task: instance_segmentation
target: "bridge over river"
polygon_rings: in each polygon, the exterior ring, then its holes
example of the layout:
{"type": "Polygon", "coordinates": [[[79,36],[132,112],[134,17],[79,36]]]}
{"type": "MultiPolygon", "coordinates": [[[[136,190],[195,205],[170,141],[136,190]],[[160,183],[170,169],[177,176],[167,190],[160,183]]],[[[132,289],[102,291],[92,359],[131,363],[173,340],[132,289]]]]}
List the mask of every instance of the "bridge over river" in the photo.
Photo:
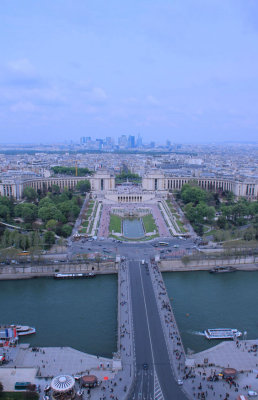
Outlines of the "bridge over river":
{"type": "Polygon", "coordinates": [[[138,400],[163,400],[170,399],[183,400],[187,398],[178,383],[184,367],[184,352],[181,340],[167,296],[165,286],[156,265],[133,260],[128,262],[129,280],[132,314],[134,346],[135,355],[134,374],[134,381],[128,398],[138,400]]]}

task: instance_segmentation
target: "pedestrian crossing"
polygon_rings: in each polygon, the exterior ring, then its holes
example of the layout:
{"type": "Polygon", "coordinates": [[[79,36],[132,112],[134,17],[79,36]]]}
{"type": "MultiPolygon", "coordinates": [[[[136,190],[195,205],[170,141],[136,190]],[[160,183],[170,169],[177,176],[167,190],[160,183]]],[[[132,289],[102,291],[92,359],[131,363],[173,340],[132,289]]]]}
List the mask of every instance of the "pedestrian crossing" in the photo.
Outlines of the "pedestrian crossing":
{"type": "Polygon", "coordinates": [[[163,394],[161,389],[160,386],[157,375],[155,369],[154,371],[154,400],[164,400],[163,394]]]}

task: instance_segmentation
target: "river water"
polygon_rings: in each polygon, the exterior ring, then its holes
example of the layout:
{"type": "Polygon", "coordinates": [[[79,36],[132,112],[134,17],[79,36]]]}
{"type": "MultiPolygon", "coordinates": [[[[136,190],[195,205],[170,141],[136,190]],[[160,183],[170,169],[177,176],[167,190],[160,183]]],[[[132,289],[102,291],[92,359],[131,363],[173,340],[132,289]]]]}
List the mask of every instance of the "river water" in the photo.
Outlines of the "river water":
{"type": "Polygon", "coordinates": [[[227,273],[214,275],[206,271],[200,271],[198,272],[176,272],[163,274],[164,279],[184,345],[186,350],[188,348],[197,352],[205,349],[219,343],[221,341],[213,340],[209,341],[201,334],[205,328],[236,328],[242,332],[247,331],[247,339],[258,339],[258,315],[257,311],[258,299],[258,272],[245,272],[239,271],[232,273],[227,273]]]}
{"type": "MultiPolygon", "coordinates": [[[[111,357],[116,350],[117,328],[117,277],[113,275],[101,275],[93,279],[77,280],[56,280],[49,278],[44,278],[29,280],[7,281],[0,281],[0,307],[1,323],[14,323],[35,326],[38,332],[34,335],[25,337],[20,341],[40,346],[70,346],[89,353],[111,357]]],[[[242,331],[247,331],[247,339],[258,339],[258,316],[257,312],[258,296],[258,272],[240,272],[214,275],[207,272],[182,272],[164,273],[164,279],[172,304],[185,347],[198,352],[218,343],[218,341],[208,341],[201,333],[204,329],[224,327],[236,328],[242,331]]]]}
{"type": "Polygon", "coordinates": [[[0,292],[1,324],[14,323],[33,326],[38,330],[35,335],[23,337],[20,342],[41,346],[70,346],[89,353],[111,357],[113,352],[117,351],[117,279],[116,275],[99,275],[92,279],[62,280],[56,280],[50,278],[10,281],[0,281],[0,292]]]}

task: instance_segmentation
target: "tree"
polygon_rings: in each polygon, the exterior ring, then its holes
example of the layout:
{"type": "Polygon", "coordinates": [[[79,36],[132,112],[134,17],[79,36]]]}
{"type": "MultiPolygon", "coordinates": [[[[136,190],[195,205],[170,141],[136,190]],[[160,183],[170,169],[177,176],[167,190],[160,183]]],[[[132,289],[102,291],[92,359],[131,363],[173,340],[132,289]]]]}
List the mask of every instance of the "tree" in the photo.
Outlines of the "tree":
{"type": "Polygon", "coordinates": [[[220,215],[217,221],[217,224],[220,229],[225,229],[227,225],[227,221],[226,217],[222,215],[221,217],[220,215]]]}
{"type": "Polygon", "coordinates": [[[3,220],[8,221],[10,217],[10,210],[8,206],[6,205],[4,205],[0,204],[0,218],[5,219],[3,220]]]}
{"type": "Polygon", "coordinates": [[[66,225],[63,225],[62,230],[62,234],[65,238],[66,237],[70,236],[72,232],[72,228],[69,224],[64,224],[66,225]]]}
{"type": "Polygon", "coordinates": [[[253,240],[254,238],[255,240],[256,232],[256,231],[254,227],[251,227],[249,228],[245,231],[243,236],[244,240],[249,241],[253,240]]]}
{"type": "MultiPolygon", "coordinates": [[[[50,169],[54,172],[54,174],[70,175],[75,176],[76,174],[76,168],[74,167],[59,166],[55,166],[50,169]]],[[[77,176],[83,176],[87,175],[92,174],[92,170],[91,172],[88,168],[77,168],[77,176]]]]}
{"type": "Polygon", "coordinates": [[[34,221],[37,217],[37,206],[34,204],[28,203],[24,203],[22,204],[18,204],[15,208],[15,215],[19,217],[22,217],[26,223],[30,223],[34,221]]]}
{"type": "Polygon", "coordinates": [[[83,194],[89,192],[91,189],[90,181],[88,180],[82,180],[77,183],[76,188],[78,190],[83,194]]]}
{"type": "Polygon", "coordinates": [[[205,202],[207,199],[207,193],[202,189],[196,186],[193,186],[189,184],[184,184],[181,190],[181,197],[182,201],[186,204],[191,202],[192,203],[197,204],[201,202],[205,202]]]}
{"type": "Polygon", "coordinates": [[[50,191],[54,194],[59,194],[60,192],[60,187],[58,185],[54,184],[53,184],[50,189],[52,190],[50,191]]]}
{"type": "Polygon", "coordinates": [[[49,207],[45,206],[39,209],[38,215],[44,222],[48,221],[52,219],[55,219],[62,222],[65,222],[66,220],[64,216],[61,212],[62,211],[58,210],[54,204],[51,204],[49,207]]]}
{"type": "Polygon", "coordinates": [[[48,231],[44,233],[44,243],[48,246],[53,245],[55,242],[55,235],[52,231],[48,231]]]}
{"type": "Polygon", "coordinates": [[[0,383],[0,395],[1,397],[4,390],[4,387],[1,381],[0,383]]]}
{"type": "Polygon", "coordinates": [[[40,208],[45,207],[47,207],[51,205],[54,205],[54,201],[53,203],[52,199],[47,196],[45,197],[44,198],[40,200],[38,207],[40,208]]]}
{"type": "Polygon", "coordinates": [[[46,225],[46,229],[50,231],[55,231],[58,223],[58,221],[54,219],[50,219],[47,223],[46,225]]]}
{"type": "Polygon", "coordinates": [[[23,191],[23,198],[25,198],[29,201],[35,201],[37,198],[37,192],[31,187],[26,187],[23,191]]]}

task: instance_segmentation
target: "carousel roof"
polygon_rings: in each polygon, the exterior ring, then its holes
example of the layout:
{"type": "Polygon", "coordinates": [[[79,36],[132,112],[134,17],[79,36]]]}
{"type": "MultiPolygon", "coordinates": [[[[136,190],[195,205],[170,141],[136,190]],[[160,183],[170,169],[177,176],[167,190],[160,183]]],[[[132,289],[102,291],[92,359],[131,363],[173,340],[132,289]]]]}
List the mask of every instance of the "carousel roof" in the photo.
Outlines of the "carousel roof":
{"type": "Polygon", "coordinates": [[[75,381],[73,377],[69,375],[61,375],[52,379],[51,383],[51,387],[54,391],[65,392],[73,388],[75,384],[75,381]]]}

